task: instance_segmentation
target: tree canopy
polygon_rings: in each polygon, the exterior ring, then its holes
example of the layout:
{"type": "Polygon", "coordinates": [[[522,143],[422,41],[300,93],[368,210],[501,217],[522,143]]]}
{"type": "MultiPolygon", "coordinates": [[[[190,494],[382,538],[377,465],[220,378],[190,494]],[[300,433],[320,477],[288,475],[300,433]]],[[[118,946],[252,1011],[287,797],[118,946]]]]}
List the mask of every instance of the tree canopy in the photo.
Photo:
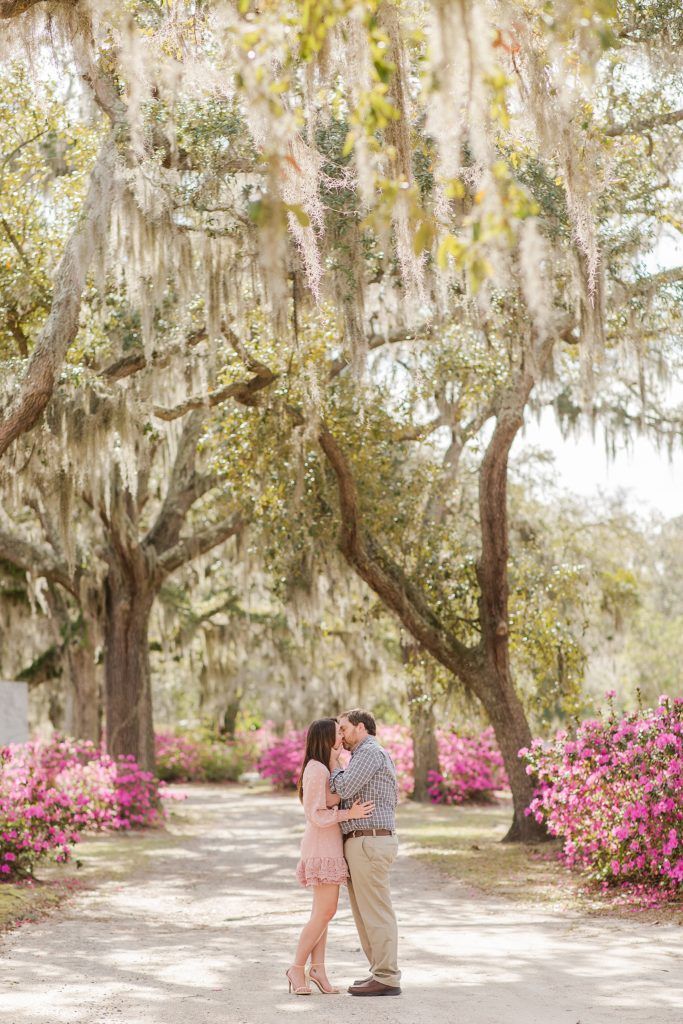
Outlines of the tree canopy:
{"type": "MultiPolygon", "coordinates": [[[[0,0],[4,126],[0,171],[0,352],[4,365],[0,417],[4,504],[0,551],[9,573],[28,572],[30,589],[61,629],[60,650],[87,653],[70,673],[81,680],[82,706],[97,705],[97,661],[102,660],[109,746],[152,763],[149,623],[167,588],[212,557],[247,566],[285,608],[326,578],[328,596],[351,569],[422,652],[403,659],[420,683],[442,693],[458,687],[480,702],[496,731],[515,793],[515,835],[535,828],[522,814],[531,790],[516,752],[530,737],[525,686],[568,712],[581,706],[581,562],[561,555],[557,533],[509,517],[508,457],[526,416],[551,405],[566,429],[600,419],[610,439],[643,430],[671,449],[681,436],[681,416],[668,387],[680,365],[680,304],[683,270],[672,257],[681,229],[681,13],[664,2],[411,2],[204,2],[184,0],[0,0]]],[[[610,564],[598,589],[606,604],[629,584],[610,564]]],[[[230,628],[254,623],[240,598],[230,628]]],[[[355,582],[350,607],[368,593],[355,582]]],[[[517,481],[519,510],[530,485],[517,481]]],[[[97,711],[80,727],[97,731],[97,711]]],[[[308,607],[309,629],[323,605],[308,607]]],[[[258,614],[280,615],[267,601],[258,614]]]]}

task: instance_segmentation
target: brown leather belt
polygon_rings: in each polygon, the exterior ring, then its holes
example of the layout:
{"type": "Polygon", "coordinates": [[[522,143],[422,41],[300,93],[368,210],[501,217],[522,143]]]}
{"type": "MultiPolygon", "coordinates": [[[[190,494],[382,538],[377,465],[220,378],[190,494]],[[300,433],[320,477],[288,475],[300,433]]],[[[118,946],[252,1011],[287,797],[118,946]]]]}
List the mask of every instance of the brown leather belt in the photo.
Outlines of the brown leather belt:
{"type": "Polygon", "coordinates": [[[367,829],[355,830],[344,834],[343,839],[345,841],[351,838],[373,836],[387,836],[395,834],[392,830],[381,828],[377,828],[373,829],[367,829]]]}

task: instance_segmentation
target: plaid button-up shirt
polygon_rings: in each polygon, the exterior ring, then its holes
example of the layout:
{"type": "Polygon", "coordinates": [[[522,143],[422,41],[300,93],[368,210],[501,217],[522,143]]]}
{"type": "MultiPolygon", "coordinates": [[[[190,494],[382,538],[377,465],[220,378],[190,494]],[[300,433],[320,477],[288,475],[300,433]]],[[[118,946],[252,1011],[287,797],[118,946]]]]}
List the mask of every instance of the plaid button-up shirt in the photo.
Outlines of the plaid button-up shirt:
{"type": "Polygon", "coordinates": [[[349,808],[357,800],[364,802],[372,801],[375,805],[373,813],[365,819],[352,819],[341,822],[342,831],[346,833],[359,829],[385,828],[395,832],[395,810],[398,798],[398,790],[395,767],[390,756],[378,743],[374,737],[368,736],[352,751],[350,764],[345,769],[337,768],[331,774],[329,783],[331,791],[341,797],[341,808],[349,808]]]}

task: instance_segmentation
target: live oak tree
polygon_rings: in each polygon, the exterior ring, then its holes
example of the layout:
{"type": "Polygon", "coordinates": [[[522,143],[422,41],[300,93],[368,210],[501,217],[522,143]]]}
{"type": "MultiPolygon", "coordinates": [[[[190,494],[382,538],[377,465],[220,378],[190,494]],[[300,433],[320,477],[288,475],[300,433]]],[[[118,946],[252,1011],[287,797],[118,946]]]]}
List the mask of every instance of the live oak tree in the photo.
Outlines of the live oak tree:
{"type": "MultiPolygon", "coordinates": [[[[243,525],[237,510],[232,509],[229,498],[210,501],[219,481],[202,468],[198,448],[205,412],[193,410],[176,433],[155,429],[149,419],[135,419],[142,403],[131,394],[111,394],[111,378],[121,371],[115,364],[103,370],[108,386],[81,386],[74,392],[54,396],[51,407],[61,418],[51,425],[54,433],[44,431],[31,456],[32,504],[37,512],[33,523],[5,524],[0,533],[0,551],[4,559],[66,592],[85,622],[84,635],[92,652],[93,634],[102,641],[104,652],[104,698],[108,749],[114,753],[133,753],[146,768],[154,762],[148,631],[152,605],[163,583],[175,570],[235,535],[243,525]],[[65,456],[75,460],[66,472],[55,474],[54,466],[63,462],[65,456]],[[186,520],[192,519],[192,533],[186,533],[186,520]]],[[[81,733],[91,737],[98,704],[96,689],[78,695],[83,714],[92,716],[86,725],[76,723],[81,733]]],[[[91,660],[89,678],[92,682],[94,665],[91,660]]]]}
{"type": "MultiPolygon", "coordinates": [[[[299,358],[304,320],[316,303],[330,308],[324,358],[308,361],[293,403],[281,402],[281,430],[295,425],[319,445],[338,484],[342,553],[417,641],[485,705],[503,750],[515,800],[514,836],[532,836],[536,827],[522,815],[532,786],[515,757],[530,733],[509,667],[507,458],[527,408],[552,375],[579,365],[577,393],[584,408],[595,394],[600,355],[619,344],[645,367],[651,308],[667,309],[681,275],[678,267],[652,274],[644,270],[663,229],[678,231],[677,190],[680,13],[661,3],[517,4],[385,3],[249,4],[54,2],[0,0],[10,48],[21,38],[42,59],[48,39],[102,111],[100,146],[80,216],[64,246],[47,317],[27,338],[28,360],[18,367],[0,424],[0,453],[17,465],[51,401],[78,331],[89,266],[99,270],[101,296],[114,275],[139,319],[140,334],[131,351],[111,354],[153,374],[155,350],[162,358],[168,332],[164,306],[202,313],[207,351],[197,361],[189,351],[187,378],[176,374],[165,413],[183,423],[228,400],[255,402],[299,358]],[[450,336],[491,346],[505,372],[472,423],[455,404],[442,425],[452,434],[442,488],[453,484],[459,449],[489,423],[479,474],[476,639],[459,637],[429,594],[382,550],[358,487],[354,457],[328,417],[327,385],[347,363],[360,381],[355,406],[361,416],[364,364],[381,343],[441,338],[450,336]],[[250,357],[257,308],[279,358],[250,357]],[[243,365],[221,367],[223,338],[229,338],[243,365]]],[[[122,521],[133,525],[124,575],[115,557],[110,566],[113,597],[148,603],[151,592],[128,483],[120,489],[122,521]]],[[[126,653],[115,630],[107,648],[126,653]]]]}
{"type": "MultiPolygon", "coordinates": [[[[496,729],[515,793],[515,821],[510,837],[534,835],[535,825],[522,817],[532,789],[515,754],[528,741],[529,730],[511,679],[509,660],[508,573],[506,491],[508,454],[535,390],[567,366],[567,378],[585,405],[593,400],[597,354],[618,348],[623,360],[629,340],[643,381],[653,361],[643,338],[644,312],[671,328],[671,311],[681,268],[643,276],[638,265],[675,212],[677,199],[668,153],[649,144],[634,176],[632,146],[614,147],[608,140],[654,131],[665,132],[681,118],[675,111],[622,126],[583,121],[585,150],[592,146],[595,173],[603,173],[608,157],[615,169],[617,188],[608,180],[588,183],[572,152],[564,151],[564,177],[553,172],[562,168],[561,135],[553,135],[560,149],[544,157],[539,149],[528,149],[513,162],[529,184],[530,230],[521,232],[518,255],[508,267],[508,292],[500,290],[499,354],[508,362],[481,419],[494,421],[479,473],[479,518],[482,545],[475,569],[479,591],[477,622],[482,637],[473,645],[464,645],[425,599],[424,586],[415,584],[377,542],[371,530],[366,498],[354,475],[354,457],[341,446],[333,428],[324,422],[316,435],[340,486],[341,549],[352,565],[425,648],[481,699],[496,729]],[[537,247],[536,260],[545,278],[542,292],[525,282],[530,251],[537,247]],[[593,235],[581,234],[587,227],[586,211],[578,212],[577,173],[587,191],[582,201],[594,203],[593,235]],[[655,189],[659,198],[643,186],[653,169],[664,161],[668,175],[655,189]],[[628,217],[637,208],[642,217],[625,244],[622,213],[628,217]],[[572,371],[572,353],[580,354],[578,380],[572,371]],[[571,288],[578,285],[578,303],[571,303],[571,288]],[[516,294],[509,286],[516,279],[516,294]]],[[[538,76],[538,54],[527,54],[518,70],[523,98],[544,87],[538,76]]],[[[494,343],[491,310],[496,300],[495,291],[480,314],[461,316],[467,328],[494,343]]],[[[461,409],[456,407],[449,457],[455,464],[462,443],[461,409]]],[[[535,123],[541,139],[553,137],[552,114],[536,112],[535,123]]],[[[467,260],[458,244],[445,238],[439,252],[467,260]]],[[[368,440],[352,436],[349,449],[367,453],[368,440]]],[[[470,284],[476,287],[479,264],[470,266],[470,284]]],[[[664,24],[659,42],[665,45],[671,26],[664,24]]],[[[601,98],[605,103],[613,98],[611,83],[601,98]]],[[[680,416],[674,418],[673,433],[680,436],[680,416]]],[[[495,172],[508,181],[508,169],[502,166],[495,172]]],[[[523,54],[523,40],[517,35],[515,46],[523,54]]],[[[619,68],[620,54],[609,63],[619,68]]],[[[455,195],[468,192],[462,185],[455,195]]],[[[553,391],[552,379],[544,392],[553,391]]]]}

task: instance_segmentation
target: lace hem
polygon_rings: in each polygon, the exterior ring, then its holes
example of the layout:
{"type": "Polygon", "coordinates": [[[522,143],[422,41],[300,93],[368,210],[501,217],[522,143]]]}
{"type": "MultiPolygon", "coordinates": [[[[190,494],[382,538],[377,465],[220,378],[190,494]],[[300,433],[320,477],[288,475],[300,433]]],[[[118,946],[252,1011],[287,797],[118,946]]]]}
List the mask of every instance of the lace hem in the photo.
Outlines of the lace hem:
{"type": "Polygon", "coordinates": [[[323,884],[345,884],[348,878],[348,868],[344,858],[320,858],[310,857],[299,861],[296,871],[297,878],[301,886],[308,887],[323,884]]]}

